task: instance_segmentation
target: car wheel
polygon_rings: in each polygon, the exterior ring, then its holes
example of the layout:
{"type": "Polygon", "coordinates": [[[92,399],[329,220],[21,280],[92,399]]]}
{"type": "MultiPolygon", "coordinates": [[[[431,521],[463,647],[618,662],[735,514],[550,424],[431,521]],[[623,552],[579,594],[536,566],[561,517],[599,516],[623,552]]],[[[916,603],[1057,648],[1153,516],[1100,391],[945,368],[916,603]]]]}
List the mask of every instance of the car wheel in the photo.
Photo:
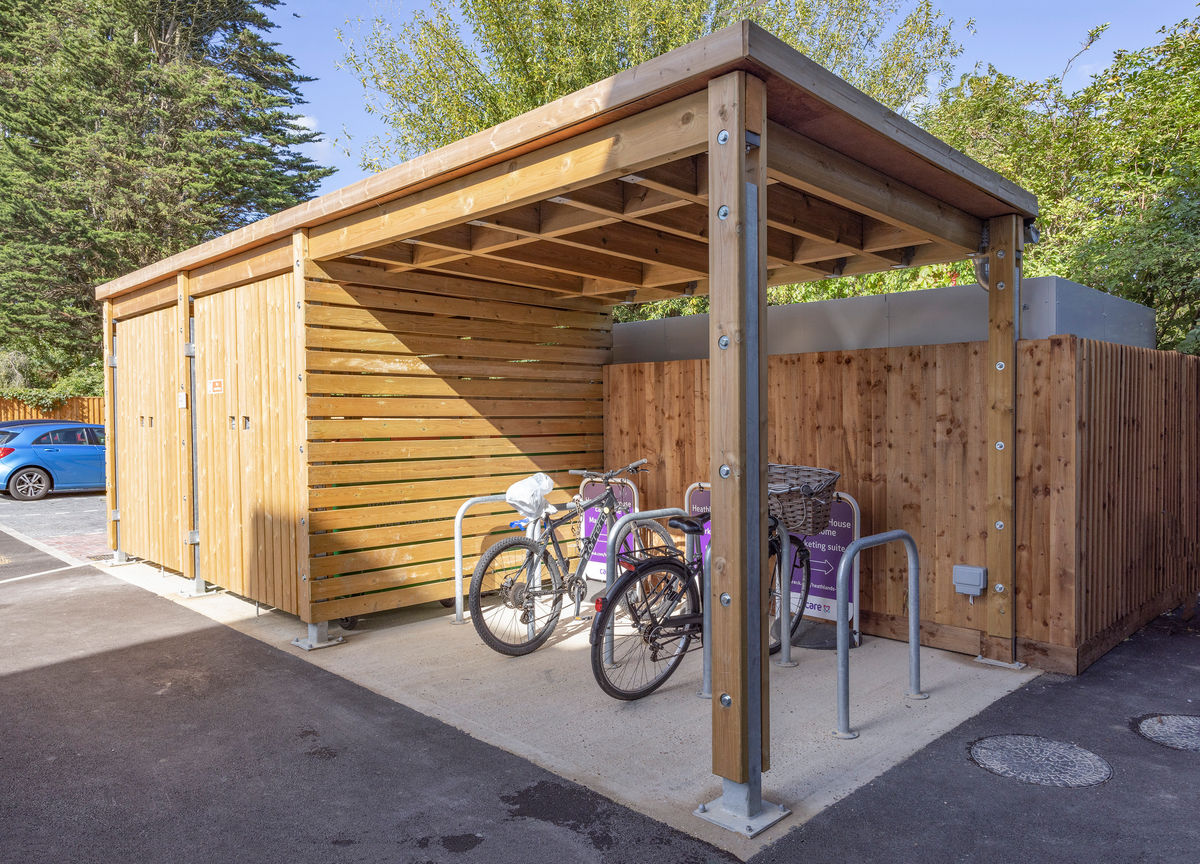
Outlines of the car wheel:
{"type": "Polygon", "coordinates": [[[50,479],[47,473],[40,469],[31,467],[18,470],[10,481],[9,486],[9,493],[18,500],[37,500],[45,497],[50,489],[50,479]]]}

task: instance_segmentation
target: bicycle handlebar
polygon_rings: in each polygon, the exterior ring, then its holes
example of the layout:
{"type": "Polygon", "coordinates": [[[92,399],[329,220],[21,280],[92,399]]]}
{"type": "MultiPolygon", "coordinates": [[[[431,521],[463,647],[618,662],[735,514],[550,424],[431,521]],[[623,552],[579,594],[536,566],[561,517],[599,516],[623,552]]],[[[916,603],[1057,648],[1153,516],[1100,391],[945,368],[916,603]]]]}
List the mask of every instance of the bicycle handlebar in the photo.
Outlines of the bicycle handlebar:
{"type": "Polygon", "coordinates": [[[582,469],[571,469],[567,472],[572,475],[581,476],[590,479],[610,480],[623,473],[636,473],[639,467],[648,463],[648,459],[643,458],[621,468],[605,472],[582,469]]]}

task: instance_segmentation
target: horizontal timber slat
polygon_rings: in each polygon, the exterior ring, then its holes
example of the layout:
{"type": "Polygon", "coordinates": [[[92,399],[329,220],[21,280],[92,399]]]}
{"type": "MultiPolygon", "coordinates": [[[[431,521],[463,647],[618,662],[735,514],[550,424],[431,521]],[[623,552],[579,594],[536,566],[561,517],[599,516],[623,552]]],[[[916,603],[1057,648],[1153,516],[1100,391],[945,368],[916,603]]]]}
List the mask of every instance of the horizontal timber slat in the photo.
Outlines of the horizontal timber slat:
{"type": "Polygon", "coordinates": [[[517,360],[539,360],[569,363],[605,364],[611,357],[611,349],[496,341],[480,338],[444,337],[311,327],[306,330],[307,347],[374,353],[410,355],[445,355],[465,357],[517,360]]]}
{"type": "Polygon", "coordinates": [[[353,307],[310,305],[307,312],[308,325],[424,335],[466,336],[493,339],[503,335],[505,341],[529,342],[599,347],[607,347],[612,343],[608,330],[581,329],[529,324],[499,329],[493,322],[406,313],[371,310],[353,307]]]}
{"type": "Polygon", "coordinates": [[[438,296],[398,290],[314,282],[305,282],[307,302],[399,312],[464,317],[500,322],[592,329],[607,331],[611,326],[610,314],[547,308],[488,300],[438,296]]]}
{"type": "MultiPolygon", "coordinates": [[[[566,434],[601,434],[604,426],[599,418],[538,419],[478,418],[447,419],[328,420],[309,420],[307,437],[312,441],[336,439],[449,437],[454,436],[516,436],[566,434]]],[[[450,456],[455,444],[444,441],[443,446],[450,456]]]]}
{"type": "Polygon", "coordinates": [[[307,368],[311,371],[361,372],[397,375],[421,375],[443,377],[465,376],[470,377],[499,377],[541,380],[599,381],[602,373],[599,366],[574,366],[541,362],[499,361],[493,362],[470,359],[463,360],[437,357],[419,358],[394,355],[375,355],[320,351],[308,351],[306,355],[307,368]]]}
{"type": "Polygon", "coordinates": [[[599,435],[564,435],[560,436],[514,436],[502,438],[463,438],[451,440],[346,441],[314,442],[308,446],[309,457],[312,463],[400,459],[433,458],[451,455],[462,457],[472,456],[521,455],[559,453],[593,452],[603,447],[603,438],[599,435]],[[446,453],[449,446],[453,448],[453,454],[446,453]]]}
{"type": "MultiPolygon", "coordinates": [[[[414,480],[396,483],[374,483],[363,485],[322,486],[310,489],[309,502],[312,508],[347,507],[368,504],[389,504],[423,500],[432,500],[454,497],[461,501],[473,496],[502,493],[513,481],[512,477],[475,476],[470,478],[458,478],[451,484],[442,479],[414,480]]],[[[571,486],[571,475],[549,472],[559,489],[571,486]]]]}
{"type": "Polygon", "coordinates": [[[571,297],[542,290],[496,282],[423,272],[396,273],[347,261],[313,261],[309,259],[304,262],[306,277],[311,279],[432,294],[448,297],[460,297],[472,299],[485,296],[492,300],[528,304],[553,308],[603,312],[607,307],[594,299],[583,297],[571,297]]]}
{"type": "Polygon", "coordinates": [[[308,413],[310,418],[320,417],[421,418],[450,417],[567,417],[600,416],[603,412],[603,400],[574,401],[561,399],[551,400],[523,399],[483,399],[463,400],[396,397],[378,398],[348,397],[322,397],[308,399],[308,413]]]}
{"type": "Polygon", "coordinates": [[[315,485],[354,482],[395,482],[426,479],[520,474],[593,467],[602,464],[603,453],[598,451],[583,453],[570,453],[558,455],[543,455],[536,458],[521,456],[427,459],[398,461],[354,462],[343,464],[318,464],[309,467],[309,482],[315,485]]]}
{"type": "MultiPolygon", "coordinates": [[[[394,504],[311,511],[309,517],[310,531],[315,532],[394,524],[415,521],[424,521],[435,518],[452,519],[465,498],[456,496],[448,499],[415,503],[394,504]]],[[[501,502],[494,505],[482,505],[475,513],[500,512],[515,512],[501,502]]],[[[565,491],[554,491],[547,499],[557,505],[566,503],[572,496],[565,491]]],[[[479,494],[503,494],[505,488],[494,488],[479,494]]]]}
{"type": "MultiPolygon", "coordinates": [[[[403,377],[356,373],[344,374],[318,372],[308,376],[308,394],[359,394],[369,396],[399,396],[461,398],[506,398],[527,396],[530,386],[528,382],[503,379],[437,379],[421,377],[403,377]]],[[[597,381],[571,382],[554,382],[542,381],[536,384],[540,395],[582,399],[603,398],[602,382],[597,381]]]]}
{"type": "MultiPolygon", "coordinates": [[[[415,542],[444,539],[453,534],[445,519],[432,521],[328,532],[312,535],[310,539],[310,548],[313,554],[324,554],[392,545],[402,542],[415,542]]],[[[517,516],[512,510],[498,513],[465,518],[463,522],[464,537],[475,537],[501,531],[510,534],[513,530],[509,525],[517,516]]]]}

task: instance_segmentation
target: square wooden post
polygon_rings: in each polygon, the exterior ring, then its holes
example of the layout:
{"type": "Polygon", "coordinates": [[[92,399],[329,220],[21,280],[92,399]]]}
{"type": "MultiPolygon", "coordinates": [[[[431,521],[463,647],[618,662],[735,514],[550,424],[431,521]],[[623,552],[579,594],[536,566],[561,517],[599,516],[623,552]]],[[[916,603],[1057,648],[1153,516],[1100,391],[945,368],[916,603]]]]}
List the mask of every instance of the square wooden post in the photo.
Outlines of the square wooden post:
{"type": "Polygon", "coordinates": [[[987,632],[981,643],[981,655],[987,659],[1008,663],[1016,661],[1015,566],[1016,535],[1015,502],[1017,353],[1016,348],[1020,310],[1019,257],[1022,251],[1022,219],[1016,214],[990,219],[988,236],[989,328],[987,371],[987,526],[986,559],[988,571],[987,632]]]}
{"type": "Polygon", "coordinates": [[[720,825],[753,836],[789,812],[775,805],[762,806],[761,773],[769,768],[769,699],[766,630],[766,317],[766,108],[763,82],[742,72],[734,72],[709,82],[709,140],[710,414],[712,506],[711,584],[706,601],[712,611],[712,771],[723,778],[723,796],[697,809],[697,814],[720,825]]]}
{"type": "MultiPolygon", "coordinates": [[[[181,500],[181,541],[183,545],[181,573],[185,580],[196,580],[199,574],[198,561],[198,544],[193,533],[198,531],[197,486],[195,472],[193,429],[194,392],[193,375],[194,349],[188,350],[193,341],[191,330],[191,278],[189,272],[180,272],[177,276],[177,295],[176,315],[178,355],[176,376],[179,434],[179,492],[181,500]]],[[[205,586],[202,579],[196,583],[193,593],[204,593],[205,586]]]]}
{"type": "Polygon", "coordinates": [[[119,524],[113,517],[118,508],[117,445],[116,419],[118,407],[116,403],[115,353],[113,307],[111,300],[103,303],[102,357],[104,368],[104,421],[106,432],[105,465],[106,489],[106,522],[108,546],[115,552],[120,552],[119,524]]]}

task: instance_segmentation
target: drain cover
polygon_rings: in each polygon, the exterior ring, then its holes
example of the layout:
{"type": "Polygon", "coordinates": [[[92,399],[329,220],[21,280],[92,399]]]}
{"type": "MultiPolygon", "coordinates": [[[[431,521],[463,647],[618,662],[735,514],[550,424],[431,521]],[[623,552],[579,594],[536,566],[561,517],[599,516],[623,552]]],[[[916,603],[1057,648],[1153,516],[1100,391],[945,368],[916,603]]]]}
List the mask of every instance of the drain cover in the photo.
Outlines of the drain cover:
{"type": "Polygon", "coordinates": [[[1133,719],[1131,724],[1135,731],[1146,739],[1167,747],[1183,751],[1200,752],[1200,716],[1194,715],[1164,714],[1162,715],[1147,715],[1133,719]]]}
{"type": "Polygon", "coordinates": [[[1112,776],[1112,767],[1096,754],[1070,743],[1029,735],[1000,735],[981,739],[970,745],[970,756],[975,763],[991,773],[1033,784],[1063,788],[1079,788],[1100,785],[1112,776]]]}

